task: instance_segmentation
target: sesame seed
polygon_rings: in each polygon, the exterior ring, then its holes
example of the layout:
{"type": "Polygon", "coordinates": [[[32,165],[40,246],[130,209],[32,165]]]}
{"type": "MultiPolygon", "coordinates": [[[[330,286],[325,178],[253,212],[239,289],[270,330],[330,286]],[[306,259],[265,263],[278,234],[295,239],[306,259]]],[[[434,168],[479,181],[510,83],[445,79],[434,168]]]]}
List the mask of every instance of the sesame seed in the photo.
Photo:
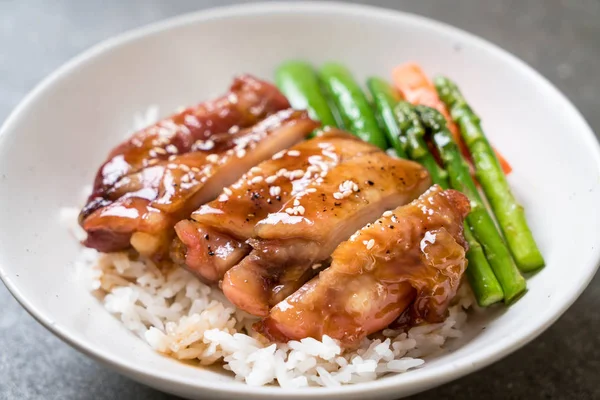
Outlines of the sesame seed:
{"type": "Polygon", "coordinates": [[[249,172],[254,174],[259,173],[262,171],[260,167],[254,166],[256,167],[252,167],[249,171],[249,172]]]}
{"type": "Polygon", "coordinates": [[[280,159],[286,152],[287,151],[283,150],[275,154],[272,158],[274,160],[280,159]]]}
{"type": "Polygon", "coordinates": [[[375,244],[375,243],[374,239],[370,239],[366,245],[367,250],[370,250],[375,244]]]}
{"type": "Polygon", "coordinates": [[[216,154],[211,154],[207,156],[206,159],[208,162],[215,163],[219,160],[219,156],[216,154]]]}
{"type": "Polygon", "coordinates": [[[321,263],[317,263],[313,265],[312,266],[313,271],[315,269],[316,269],[320,268],[322,265],[321,263]]]}
{"type": "Polygon", "coordinates": [[[191,171],[197,173],[199,173],[201,170],[199,168],[195,167],[191,167],[191,171]]]}
{"type": "Polygon", "coordinates": [[[302,177],[304,175],[304,171],[302,170],[295,170],[290,173],[290,179],[294,180],[293,179],[302,177]]]}
{"type": "Polygon", "coordinates": [[[218,199],[221,202],[225,202],[230,198],[225,194],[221,194],[218,199]]]}
{"type": "Polygon", "coordinates": [[[190,176],[187,174],[186,174],[182,176],[181,179],[182,182],[187,183],[190,181],[190,176]]]}
{"type": "Polygon", "coordinates": [[[211,150],[214,146],[215,144],[213,140],[209,139],[205,141],[199,140],[194,143],[194,149],[203,150],[211,150]]]}
{"type": "Polygon", "coordinates": [[[339,185],[339,191],[343,193],[344,192],[348,191],[352,191],[357,192],[358,190],[359,189],[357,184],[351,180],[347,180],[345,181],[339,185]]]}
{"type": "Polygon", "coordinates": [[[272,186],[271,188],[270,186],[269,192],[271,196],[278,196],[281,192],[281,188],[278,186],[272,186]]]}
{"type": "Polygon", "coordinates": [[[317,189],[315,188],[309,188],[304,191],[307,193],[313,193],[317,192],[317,189]]]}
{"type": "Polygon", "coordinates": [[[238,158],[242,158],[246,155],[246,151],[243,149],[239,149],[238,151],[237,149],[236,155],[238,158]]]}
{"type": "Polygon", "coordinates": [[[383,213],[383,217],[389,217],[393,215],[393,212],[388,210],[389,211],[387,211],[383,213]]]}
{"type": "Polygon", "coordinates": [[[297,150],[289,150],[287,153],[287,155],[294,157],[296,157],[300,155],[300,152],[297,150]]]}
{"type": "Polygon", "coordinates": [[[148,159],[147,165],[153,165],[158,163],[160,161],[157,159],[150,159],[149,161],[148,159]]]}
{"type": "Polygon", "coordinates": [[[278,170],[276,174],[278,176],[284,176],[289,173],[286,168],[282,168],[278,170]]]}
{"type": "Polygon", "coordinates": [[[231,196],[233,193],[231,189],[226,187],[223,190],[223,191],[227,196],[231,196]]]}
{"type": "Polygon", "coordinates": [[[334,198],[340,200],[344,198],[344,195],[341,193],[337,192],[336,191],[333,195],[334,198]]]}
{"type": "Polygon", "coordinates": [[[278,177],[276,175],[272,175],[270,176],[266,178],[265,177],[265,181],[267,184],[271,184],[276,181],[278,177]]]}
{"type": "Polygon", "coordinates": [[[297,207],[286,208],[285,212],[291,215],[296,215],[301,214],[299,215],[304,215],[305,212],[305,208],[302,206],[295,206],[297,207]]]}
{"type": "Polygon", "coordinates": [[[261,176],[256,176],[251,179],[251,183],[259,183],[263,181],[263,177],[261,176]]]}
{"type": "Polygon", "coordinates": [[[179,164],[179,168],[184,171],[186,172],[190,172],[191,168],[184,164],[179,164]]]}
{"type": "Polygon", "coordinates": [[[153,150],[155,153],[164,155],[165,154],[168,152],[164,149],[160,147],[155,147],[153,150]]]}
{"type": "Polygon", "coordinates": [[[176,155],[172,155],[168,157],[168,161],[174,161],[176,159],[176,155]]]}
{"type": "Polygon", "coordinates": [[[166,151],[171,154],[177,154],[178,152],[178,148],[174,145],[172,144],[170,144],[165,147],[166,151]]]}
{"type": "Polygon", "coordinates": [[[295,206],[299,206],[300,204],[299,200],[296,198],[295,200],[294,198],[293,205],[295,206]]]}

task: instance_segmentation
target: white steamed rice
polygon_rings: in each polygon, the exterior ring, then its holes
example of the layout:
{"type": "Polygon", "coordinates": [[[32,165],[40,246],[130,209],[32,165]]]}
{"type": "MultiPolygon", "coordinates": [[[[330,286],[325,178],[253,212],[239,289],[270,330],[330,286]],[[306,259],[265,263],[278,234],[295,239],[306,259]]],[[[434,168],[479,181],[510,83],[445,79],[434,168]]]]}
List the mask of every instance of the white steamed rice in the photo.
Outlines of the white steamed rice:
{"type": "MultiPolygon", "coordinates": [[[[389,329],[384,330],[380,338],[364,339],[357,351],[343,351],[335,340],[325,336],[321,341],[309,338],[284,344],[271,344],[250,328],[257,319],[234,308],[219,290],[205,285],[184,269],[167,266],[160,267],[148,260],[135,260],[126,253],[103,254],[91,249],[83,248],[76,264],[82,278],[91,290],[100,292],[104,307],[121,321],[125,327],[139,336],[156,350],[179,360],[191,360],[203,365],[222,363],[225,369],[233,372],[236,378],[250,385],[262,385],[276,383],[283,387],[328,386],[369,381],[391,372],[399,373],[423,365],[425,356],[433,356],[442,352],[446,340],[462,336],[461,328],[467,320],[466,310],[474,304],[468,285],[463,285],[455,303],[450,309],[449,317],[442,323],[414,327],[406,333],[389,329]]],[[[65,209],[62,213],[79,240],[82,236],[75,219],[79,209],[65,209]]]]}
{"type": "MultiPolygon", "coordinates": [[[[102,254],[92,249],[82,248],[80,257],[76,264],[82,278],[92,291],[98,292],[106,309],[122,322],[124,326],[144,340],[155,350],[179,360],[195,361],[201,365],[222,364],[224,369],[232,372],[237,379],[254,386],[276,384],[285,387],[329,386],[370,381],[389,373],[401,373],[424,365],[424,357],[431,357],[442,352],[447,341],[462,336],[461,328],[467,320],[467,309],[473,306],[474,301],[468,285],[463,285],[444,323],[417,326],[405,332],[386,329],[376,338],[364,339],[358,349],[345,352],[335,340],[325,336],[321,341],[311,338],[280,344],[272,344],[250,328],[257,318],[235,309],[219,290],[205,285],[184,269],[170,266],[159,266],[148,260],[138,260],[125,253],[102,254]]],[[[61,217],[77,240],[85,239],[85,234],[77,224],[78,209],[61,209],[61,217]]],[[[150,107],[147,112],[136,116],[135,128],[149,125],[157,119],[158,111],[156,107],[150,107]]]]}

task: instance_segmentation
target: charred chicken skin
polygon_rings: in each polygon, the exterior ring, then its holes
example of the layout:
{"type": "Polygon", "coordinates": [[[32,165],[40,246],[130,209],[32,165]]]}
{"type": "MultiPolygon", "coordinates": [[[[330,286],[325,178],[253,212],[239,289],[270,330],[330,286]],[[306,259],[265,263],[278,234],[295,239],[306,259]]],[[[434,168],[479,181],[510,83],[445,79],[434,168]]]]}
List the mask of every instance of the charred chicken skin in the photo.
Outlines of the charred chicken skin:
{"type": "Polygon", "coordinates": [[[253,237],[246,242],[252,247],[251,253],[225,274],[222,284],[223,292],[234,305],[254,315],[266,317],[270,308],[292,293],[313,276],[315,268],[328,259],[335,248],[360,228],[379,217],[384,211],[407,203],[416,198],[428,188],[431,182],[427,171],[417,163],[393,158],[379,151],[352,158],[320,173],[319,177],[301,192],[294,195],[275,212],[271,213],[256,224],[253,237]]]}
{"type": "Polygon", "coordinates": [[[173,235],[173,225],[204,203],[214,199],[223,187],[234,182],[249,169],[279,151],[299,142],[319,125],[310,119],[305,112],[285,108],[289,106],[286,99],[271,85],[245,76],[236,79],[228,95],[187,110],[140,132],[114,150],[99,171],[95,181],[94,190],[80,216],[80,223],[89,235],[84,245],[106,252],[125,250],[131,246],[144,255],[165,254],[173,235]]]}
{"type": "Polygon", "coordinates": [[[334,130],[329,130],[319,137],[300,143],[253,168],[234,184],[224,189],[223,193],[215,200],[202,206],[191,215],[191,219],[179,222],[175,227],[178,236],[173,246],[172,258],[208,282],[217,282],[233,266],[249,253],[252,248],[244,241],[253,237],[256,224],[272,213],[277,212],[291,198],[302,193],[318,179],[322,177],[322,173],[349,159],[373,152],[380,152],[377,148],[345,132],[334,130]]]}
{"type": "Polygon", "coordinates": [[[408,309],[415,323],[424,322],[440,322],[445,318],[449,304],[458,289],[466,264],[465,254],[467,245],[463,237],[463,221],[470,210],[469,200],[462,193],[452,190],[442,191],[438,186],[434,186],[419,198],[408,205],[387,212],[379,219],[360,230],[347,241],[339,245],[333,254],[331,265],[293,294],[272,308],[268,317],[254,327],[275,342],[308,337],[321,338],[324,334],[339,340],[348,347],[355,345],[363,338],[386,327],[408,309]]]}

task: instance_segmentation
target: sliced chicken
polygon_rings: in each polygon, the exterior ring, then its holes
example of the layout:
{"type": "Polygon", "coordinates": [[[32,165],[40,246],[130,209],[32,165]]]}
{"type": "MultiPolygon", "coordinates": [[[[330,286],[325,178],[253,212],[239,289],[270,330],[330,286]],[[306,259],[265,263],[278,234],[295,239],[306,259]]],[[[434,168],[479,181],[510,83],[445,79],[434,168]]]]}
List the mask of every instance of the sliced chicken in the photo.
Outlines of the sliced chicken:
{"type": "Polygon", "coordinates": [[[83,219],[82,225],[89,235],[84,244],[104,252],[124,250],[131,244],[140,254],[151,256],[164,256],[169,247],[173,234],[173,227],[176,222],[186,217],[201,205],[217,197],[222,188],[238,180],[247,170],[280,151],[302,140],[317,127],[318,123],[310,119],[306,112],[289,109],[277,112],[250,128],[233,133],[211,135],[210,146],[153,163],[137,172],[123,177],[105,192],[106,204],[83,219]]]}
{"type": "Polygon", "coordinates": [[[253,249],[249,255],[225,274],[222,286],[225,295],[238,307],[254,315],[266,316],[270,307],[292,293],[312,276],[312,268],[318,268],[318,264],[328,259],[335,248],[361,227],[379,217],[384,211],[407,203],[416,198],[430,186],[430,179],[426,170],[419,164],[409,161],[392,158],[381,152],[375,152],[348,160],[326,171],[302,192],[295,195],[282,206],[279,211],[270,214],[256,225],[253,238],[247,240],[253,249]]]}
{"type": "Polygon", "coordinates": [[[150,165],[157,160],[165,160],[174,155],[186,153],[198,149],[203,149],[211,145],[207,141],[214,134],[237,131],[255,124],[263,118],[276,112],[290,107],[286,98],[272,85],[248,75],[235,78],[227,94],[215,100],[208,101],[187,109],[138,132],[111,151],[106,161],[98,171],[94,182],[93,191],[80,215],[80,222],[94,211],[112,202],[106,192],[123,177],[150,165]]]}
{"type": "Polygon", "coordinates": [[[255,225],[270,213],[276,212],[291,198],[304,192],[307,187],[321,177],[322,173],[351,158],[378,151],[376,147],[360,140],[348,133],[332,129],[321,136],[298,144],[287,151],[283,151],[252,169],[233,185],[225,189],[219,198],[202,206],[191,215],[191,220],[183,220],[175,226],[178,237],[173,245],[172,258],[209,282],[215,282],[223,278],[223,274],[250,252],[251,248],[245,241],[253,236],[255,225]]]}
{"type": "Polygon", "coordinates": [[[255,325],[256,329],[274,341],[298,340],[307,337],[321,338],[324,334],[339,340],[348,347],[358,344],[362,338],[384,328],[394,321],[409,307],[415,322],[440,322],[446,317],[448,305],[455,295],[466,267],[465,253],[467,245],[463,237],[463,221],[470,210],[469,200],[462,193],[452,190],[443,191],[435,185],[418,199],[407,205],[386,213],[374,223],[366,226],[337,248],[333,254],[331,266],[272,309],[268,317],[255,325]]]}

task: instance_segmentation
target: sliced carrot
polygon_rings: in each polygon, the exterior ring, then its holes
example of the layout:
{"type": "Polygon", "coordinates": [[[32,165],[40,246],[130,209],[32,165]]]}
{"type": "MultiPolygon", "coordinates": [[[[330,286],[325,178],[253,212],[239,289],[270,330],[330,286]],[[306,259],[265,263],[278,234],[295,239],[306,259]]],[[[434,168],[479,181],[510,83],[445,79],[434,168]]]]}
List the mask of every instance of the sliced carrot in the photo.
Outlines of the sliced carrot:
{"type": "MultiPolygon", "coordinates": [[[[436,109],[446,118],[448,127],[459,146],[464,156],[470,161],[471,157],[455,123],[452,119],[444,103],[440,100],[434,85],[419,65],[415,63],[405,63],[394,68],[392,72],[392,79],[394,84],[405,100],[413,104],[424,105],[436,109]]],[[[511,166],[503,156],[496,150],[494,150],[505,174],[509,174],[512,170],[511,166]]]]}
{"type": "Polygon", "coordinates": [[[494,148],[493,149],[502,169],[506,176],[512,172],[512,167],[499,151],[494,148]]]}

